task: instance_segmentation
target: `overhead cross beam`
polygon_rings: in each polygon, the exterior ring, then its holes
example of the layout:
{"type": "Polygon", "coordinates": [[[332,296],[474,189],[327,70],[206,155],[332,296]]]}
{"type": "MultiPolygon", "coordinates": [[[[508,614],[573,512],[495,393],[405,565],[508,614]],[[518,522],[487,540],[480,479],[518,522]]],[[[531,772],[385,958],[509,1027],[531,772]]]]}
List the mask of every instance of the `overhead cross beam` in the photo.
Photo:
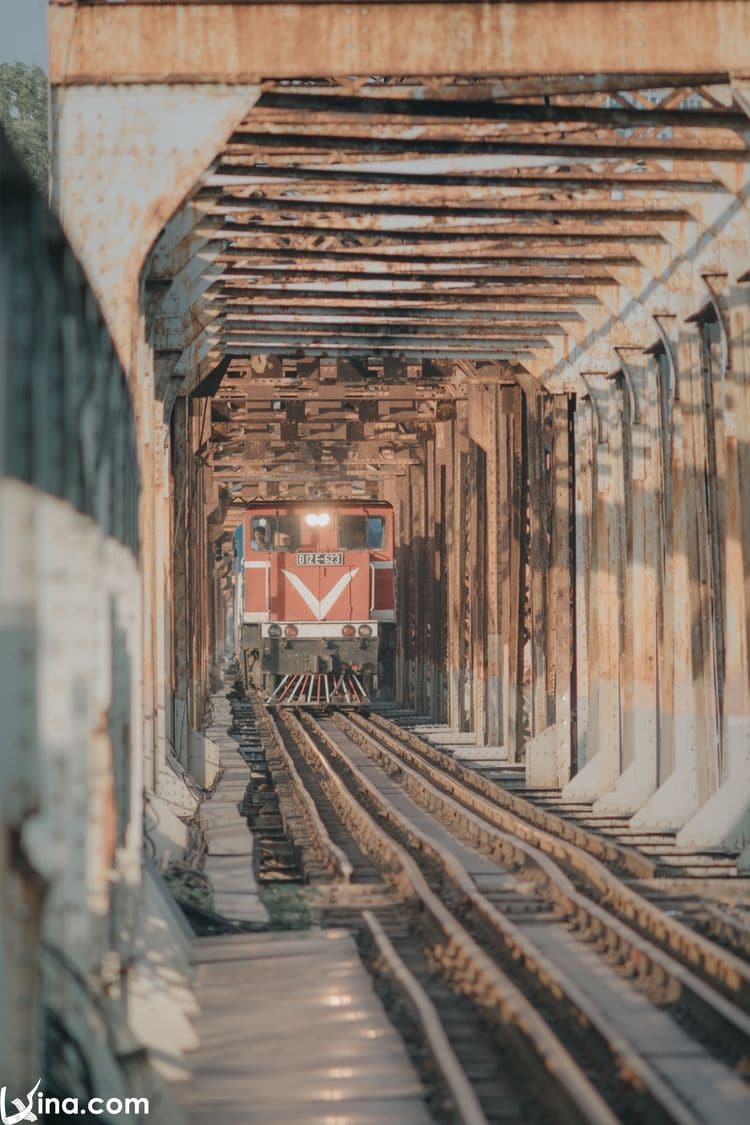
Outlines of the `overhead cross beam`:
{"type": "Polygon", "coordinates": [[[553,104],[529,104],[487,99],[477,100],[466,98],[458,100],[427,98],[379,97],[369,91],[363,96],[350,96],[339,92],[323,93],[316,91],[299,92],[276,89],[264,93],[257,104],[258,109],[283,109],[306,114],[354,115],[359,118],[388,117],[447,119],[460,121],[471,120],[535,123],[552,123],[565,122],[586,123],[613,128],[649,127],[653,126],[679,128],[685,126],[747,132],[749,123],[745,113],[730,109],[664,109],[659,106],[648,109],[608,106],[553,104]]]}
{"type": "Polygon", "coordinates": [[[472,382],[531,385],[576,354],[587,324],[602,322],[617,303],[621,283],[664,254],[675,235],[687,243],[705,211],[732,205],[731,176],[748,160],[748,126],[722,74],[702,76],[704,82],[722,81],[712,92],[697,82],[636,76],[547,80],[491,77],[473,84],[417,77],[395,87],[373,79],[287,86],[277,75],[228,141],[196,193],[202,212],[199,229],[212,256],[214,276],[201,292],[202,313],[211,317],[211,343],[229,365],[218,388],[208,450],[222,487],[306,486],[310,478],[339,482],[405,472],[420,463],[421,447],[472,382]],[[401,405],[390,413],[377,405],[401,395],[401,405]]]}

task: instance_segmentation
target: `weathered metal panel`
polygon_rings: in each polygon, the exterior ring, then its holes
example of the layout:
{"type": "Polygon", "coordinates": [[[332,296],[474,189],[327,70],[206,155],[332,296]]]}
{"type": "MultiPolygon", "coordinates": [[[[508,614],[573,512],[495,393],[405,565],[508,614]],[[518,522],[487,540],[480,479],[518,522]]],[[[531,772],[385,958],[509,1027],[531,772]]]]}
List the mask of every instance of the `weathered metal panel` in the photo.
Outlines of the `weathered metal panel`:
{"type": "Polygon", "coordinates": [[[0,1038],[12,1047],[3,1079],[16,1094],[29,1089],[42,1069],[50,1074],[61,1028],[75,1039],[93,1075],[109,1074],[108,1097],[125,1091],[126,1085],[101,1024],[100,1005],[110,1003],[113,1035],[126,1033],[118,971],[134,954],[141,844],[140,641],[137,506],[139,475],[135,444],[135,416],[127,383],[93,295],[57,223],[14,160],[0,134],[0,520],[0,659],[4,737],[1,815],[4,899],[0,928],[0,1038]],[[59,1025],[47,1020],[46,1011],[56,1014],[59,1025]]]}
{"type": "Polygon", "coordinates": [[[635,0],[614,4],[605,0],[553,0],[532,4],[520,0],[491,3],[306,3],[70,5],[53,1],[50,8],[50,75],[53,83],[130,82],[255,82],[264,77],[390,74],[433,75],[447,72],[488,75],[709,74],[746,70],[750,30],[750,10],[742,0],[635,0]]]}

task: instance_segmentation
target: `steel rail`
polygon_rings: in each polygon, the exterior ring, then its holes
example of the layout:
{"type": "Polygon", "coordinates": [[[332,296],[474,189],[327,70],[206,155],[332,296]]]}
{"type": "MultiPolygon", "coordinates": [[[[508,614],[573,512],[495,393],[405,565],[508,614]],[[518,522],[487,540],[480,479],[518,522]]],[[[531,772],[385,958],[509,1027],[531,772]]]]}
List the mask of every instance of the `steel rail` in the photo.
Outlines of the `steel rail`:
{"type": "MultiPolygon", "coordinates": [[[[437,864],[460,897],[505,945],[515,961],[532,974],[554,996],[564,998],[590,1027],[601,1045],[616,1059],[621,1073],[633,1077],[670,1121],[684,1125],[696,1125],[700,1120],[647,1061],[626,1039],[612,1028],[610,1020],[570,977],[568,973],[540,951],[518,926],[496,908],[476,886],[471,877],[456,858],[440,850],[427,833],[405,817],[385,795],[377,789],[311,716],[304,715],[305,734],[314,728],[315,737],[324,744],[329,754],[350,772],[356,786],[380,812],[386,821],[393,824],[414,843],[416,849],[437,864]]],[[[571,895],[576,895],[573,885],[568,881],[571,895]]],[[[551,865],[545,857],[540,857],[545,865],[551,865]]],[[[527,855],[534,850],[523,847],[527,855]]],[[[347,787],[350,798],[354,796],[347,787]]]]}
{"type": "Polygon", "coordinates": [[[425,758],[431,765],[443,770],[497,804],[500,808],[550,834],[577,846],[607,864],[616,864],[634,878],[649,879],[657,876],[658,863],[633,849],[597,835],[567,821],[557,814],[540,809],[528,800],[511,793],[457,762],[410,732],[377,714],[371,713],[366,722],[360,724],[364,731],[370,725],[377,727],[379,731],[425,758]]]}
{"type": "MultiPolygon", "coordinates": [[[[277,728],[269,719],[264,709],[254,698],[252,702],[260,735],[266,735],[266,756],[270,766],[274,766],[273,757],[275,753],[281,761],[294,789],[302,804],[307,821],[308,837],[322,858],[325,867],[338,879],[349,884],[353,876],[353,865],[343,851],[331,838],[325,826],[315,803],[304,784],[293,760],[285,746],[277,728]]],[[[280,803],[280,811],[284,818],[284,809],[280,803]]]]}
{"type": "MultiPolygon", "coordinates": [[[[608,953],[626,960],[639,972],[667,987],[667,992],[706,1024],[712,1024],[716,1032],[739,1044],[744,1052],[741,1063],[744,1068],[750,1063],[750,1018],[678,961],[626,926],[601,906],[576,890],[567,875],[547,856],[541,854],[529,843],[502,832],[434,786],[404,762],[402,758],[374,742],[366,732],[360,730],[358,741],[367,753],[362,737],[370,742],[372,751],[379,759],[388,758],[396,765],[399,782],[411,796],[424,806],[423,792],[428,791],[432,801],[425,806],[431,811],[440,807],[451,824],[462,821],[471,835],[490,844],[495,841],[505,859],[508,855],[512,866],[514,852],[519,852],[539,871],[563,913],[586,938],[604,939],[608,953]]],[[[356,728],[338,715],[337,723],[344,730],[356,728]]]]}
{"type": "Polygon", "coordinates": [[[750,918],[746,917],[742,919],[736,918],[730,911],[716,903],[704,902],[696,921],[701,930],[718,944],[730,946],[733,951],[750,960],[750,918]]]}
{"type": "Polygon", "coordinates": [[[402,766],[406,761],[488,823],[517,835],[532,845],[568,864],[600,895],[608,910],[614,912],[625,923],[689,967],[691,971],[729,998],[738,1011],[750,1013],[750,965],[653,905],[606,868],[603,863],[617,864],[638,878],[652,878],[655,873],[655,863],[633,851],[570,824],[554,814],[544,812],[458,763],[382,717],[371,715],[367,721],[357,716],[347,721],[361,734],[368,735],[367,724],[374,725],[384,746],[398,757],[402,766]]]}
{"type": "MultiPolygon", "coordinates": [[[[313,769],[317,769],[321,784],[342,820],[403,897],[420,905],[425,915],[441,937],[433,952],[454,981],[458,980],[461,991],[483,1010],[489,1019],[502,1025],[511,1036],[524,1059],[539,1068],[547,1081],[552,1077],[562,1101],[556,1107],[561,1120],[616,1125],[618,1119],[563,1045],[517,987],[479,946],[454,917],[430,887],[415,861],[362,807],[327,760],[296,716],[285,714],[276,718],[297,735],[295,741],[313,769]]],[[[381,797],[367,779],[362,776],[362,784],[372,800],[385,809],[381,797]]]]}
{"type": "Polygon", "coordinates": [[[416,1020],[451,1099],[460,1125],[488,1125],[486,1117],[471,1085],[458,1060],[431,999],[401,959],[377,918],[370,910],[365,910],[361,915],[388,974],[393,978],[416,1020]]]}

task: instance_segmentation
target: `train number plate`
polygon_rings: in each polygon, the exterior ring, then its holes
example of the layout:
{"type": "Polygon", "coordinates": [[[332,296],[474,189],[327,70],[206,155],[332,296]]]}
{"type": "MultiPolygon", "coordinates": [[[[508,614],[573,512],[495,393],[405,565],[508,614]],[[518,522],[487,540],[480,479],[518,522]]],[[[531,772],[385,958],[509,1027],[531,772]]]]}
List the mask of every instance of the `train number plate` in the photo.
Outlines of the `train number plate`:
{"type": "Polygon", "coordinates": [[[297,566],[338,566],[344,564],[344,552],[308,552],[298,551],[296,557],[297,566]]]}

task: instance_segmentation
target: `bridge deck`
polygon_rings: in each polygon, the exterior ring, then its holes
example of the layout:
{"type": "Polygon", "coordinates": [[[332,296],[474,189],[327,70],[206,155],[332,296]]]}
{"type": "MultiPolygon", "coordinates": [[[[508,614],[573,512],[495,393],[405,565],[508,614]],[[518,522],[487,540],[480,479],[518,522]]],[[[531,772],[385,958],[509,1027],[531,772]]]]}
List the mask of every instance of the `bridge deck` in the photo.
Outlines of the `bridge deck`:
{"type": "Polygon", "coordinates": [[[343,1119],[350,1125],[375,1125],[389,1120],[405,1125],[421,1125],[430,1121],[420,1085],[399,1036],[387,1018],[360,961],[352,935],[343,930],[314,930],[297,933],[246,935],[196,939],[199,1048],[192,1057],[192,1079],[175,1087],[175,1096],[189,1123],[221,1120],[227,1125],[246,1125],[253,1122],[303,1125],[343,1119]]]}

